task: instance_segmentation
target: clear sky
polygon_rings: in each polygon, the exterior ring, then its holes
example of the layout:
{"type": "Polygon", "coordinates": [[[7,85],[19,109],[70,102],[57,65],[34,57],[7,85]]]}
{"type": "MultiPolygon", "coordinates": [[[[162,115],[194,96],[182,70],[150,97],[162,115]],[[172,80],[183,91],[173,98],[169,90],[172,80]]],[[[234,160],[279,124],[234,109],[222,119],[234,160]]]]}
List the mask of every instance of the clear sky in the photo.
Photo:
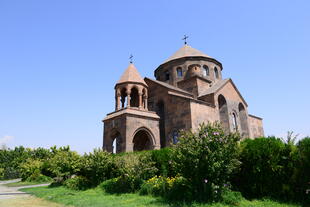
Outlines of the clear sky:
{"type": "Polygon", "coordinates": [[[130,53],[134,54],[134,62],[141,75],[153,78],[153,70],[183,45],[182,38],[184,34],[189,35],[189,45],[215,58],[223,64],[223,78],[232,78],[248,104],[250,113],[264,118],[265,135],[285,136],[287,131],[291,130],[300,134],[299,138],[310,135],[310,62],[310,0],[300,0],[218,1],[204,0],[198,1],[162,0],[146,1],[140,0],[120,1],[86,0],[82,1],[74,0],[0,0],[0,141],[10,147],[21,145],[28,147],[44,147],[70,145],[72,149],[82,153],[102,146],[103,125],[101,121],[106,114],[114,110],[114,85],[128,65],[130,53]]]}

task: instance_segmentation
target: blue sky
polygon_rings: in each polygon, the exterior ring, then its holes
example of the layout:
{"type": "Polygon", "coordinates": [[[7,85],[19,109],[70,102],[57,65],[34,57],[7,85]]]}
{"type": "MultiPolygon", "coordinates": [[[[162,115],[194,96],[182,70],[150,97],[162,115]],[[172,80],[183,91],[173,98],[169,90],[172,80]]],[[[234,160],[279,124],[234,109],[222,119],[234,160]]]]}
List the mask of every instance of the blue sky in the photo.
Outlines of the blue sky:
{"type": "Polygon", "coordinates": [[[285,136],[287,131],[291,130],[300,134],[299,138],[310,135],[310,88],[309,83],[310,71],[310,1],[304,0],[217,1],[204,0],[180,1],[175,0],[137,1],[118,1],[38,0],[0,0],[0,140],[10,147],[21,145],[28,147],[44,147],[70,145],[72,149],[82,152],[89,152],[94,148],[102,146],[103,125],[101,121],[105,115],[114,110],[114,85],[128,65],[130,53],[134,54],[134,62],[142,76],[152,77],[155,68],[182,46],[182,38],[184,34],[190,35],[189,44],[220,61],[223,65],[223,76],[232,78],[248,104],[250,113],[264,118],[265,135],[285,136]]]}

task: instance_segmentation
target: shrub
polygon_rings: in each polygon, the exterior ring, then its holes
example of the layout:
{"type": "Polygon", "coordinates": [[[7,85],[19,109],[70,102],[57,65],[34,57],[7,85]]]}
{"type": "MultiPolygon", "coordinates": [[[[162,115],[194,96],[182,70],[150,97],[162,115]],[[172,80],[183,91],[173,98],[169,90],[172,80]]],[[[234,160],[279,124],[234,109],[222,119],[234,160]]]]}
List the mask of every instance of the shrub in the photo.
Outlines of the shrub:
{"type": "Polygon", "coordinates": [[[28,158],[25,162],[20,164],[20,174],[23,181],[27,180],[30,181],[34,181],[37,177],[42,175],[41,173],[41,169],[43,165],[43,163],[42,161],[30,158],[28,158]]]}
{"type": "Polygon", "coordinates": [[[157,196],[161,196],[170,200],[185,201],[190,200],[192,197],[192,193],[191,184],[184,178],[179,176],[170,178],[168,177],[158,176],[154,176],[154,177],[150,179],[143,183],[140,190],[140,194],[147,194],[157,196]]]}
{"type": "Polygon", "coordinates": [[[227,189],[225,190],[224,190],[221,196],[221,202],[228,205],[239,206],[239,205],[243,198],[240,192],[232,191],[228,189],[227,189]]]}
{"type": "Polygon", "coordinates": [[[116,156],[114,157],[115,163],[117,167],[117,170],[115,174],[120,178],[122,182],[127,182],[131,191],[135,191],[139,189],[144,180],[147,180],[152,177],[155,176],[158,170],[155,166],[155,164],[152,160],[151,158],[151,154],[148,152],[136,152],[132,153],[127,153],[120,156],[116,156]]]}
{"type": "Polygon", "coordinates": [[[90,182],[86,177],[80,176],[77,176],[73,177],[64,181],[64,186],[66,186],[68,188],[75,190],[85,190],[90,187],[90,182]]]}
{"type": "Polygon", "coordinates": [[[255,198],[259,198],[267,196],[270,196],[274,198],[284,198],[288,192],[292,192],[290,183],[292,174],[294,170],[292,164],[292,156],[295,149],[293,145],[285,145],[280,139],[273,137],[264,138],[248,139],[241,142],[241,147],[240,160],[242,164],[239,172],[234,179],[234,184],[246,197],[255,198]]]}
{"type": "Polygon", "coordinates": [[[126,193],[133,192],[137,189],[140,184],[134,177],[130,177],[127,175],[123,176],[122,176],[108,180],[105,181],[100,184],[100,187],[105,190],[105,192],[113,194],[115,193],[117,194],[122,193],[126,193]]]}
{"type": "Polygon", "coordinates": [[[85,154],[82,158],[80,164],[80,170],[79,174],[83,176],[88,178],[91,187],[92,186],[96,186],[102,182],[111,178],[116,177],[117,171],[117,167],[113,159],[113,157],[110,153],[95,149],[93,153],[85,154]]]}
{"type": "Polygon", "coordinates": [[[193,190],[193,195],[192,199],[195,200],[208,201],[219,200],[223,187],[228,181],[232,173],[237,167],[239,163],[237,159],[238,151],[238,142],[241,137],[237,134],[233,134],[225,135],[221,127],[218,123],[213,124],[201,125],[200,126],[197,133],[189,132],[183,133],[179,139],[179,143],[173,147],[173,160],[174,168],[179,175],[184,178],[190,183],[193,190]]]}
{"type": "Polygon", "coordinates": [[[158,170],[156,174],[168,177],[171,177],[176,176],[175,170],[173,169],[172,162],[173,157],[172,156],[172,152],[171,148],[162,148],[164,149],[149,151],[150,154],[151,152],[151,158],[152,160],[155,164],[155,166],[158,170]]]}
{"type": "Polygon", "coordinates": [[[293,178],[294,182],[294,187],[295,197],[299,200],[303,201],[306,203],[310,203],[310,137],[306,137],[298,142],[296,155],[295,166],[296,166],[293,178]]]}
{"type": "Polygon", "coordinates": [[[3,179],[4,175],[4,168],[0,168],[0,180],[3,179]]]}
{"type": "Polygon", "coordinates": [[[62,182],[69,178],[80,171],[80,162],[81,158],[80,157],[76,152],[68,150],[62,150],[55,152],[54,156],[50,159],[45,162],[44,168],[46,168],[46,172],[50,175],[54,177],[57,177],[57,182],[62,182]]]}

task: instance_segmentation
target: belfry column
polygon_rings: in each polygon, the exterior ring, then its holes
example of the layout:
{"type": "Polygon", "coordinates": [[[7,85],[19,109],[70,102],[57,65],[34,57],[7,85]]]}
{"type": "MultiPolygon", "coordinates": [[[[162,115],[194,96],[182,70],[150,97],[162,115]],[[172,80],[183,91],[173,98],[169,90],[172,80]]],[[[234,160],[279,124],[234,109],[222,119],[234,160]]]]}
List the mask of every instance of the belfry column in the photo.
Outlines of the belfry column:
{"type": "Polygon", "coordinates": [[[147,95],[144,95],[144,106],[145,110],[148,110],[148,99],[147,95]]]}
{"type": "Polygon", "coordinates": [[[116,110],[120,110],[121,109],[120,102],[121,96],[120,92],[117,92],[116,97],[116,110]]]}
{"type": "Polygon", "coordinates": [[[127,108],[131,107],[130,106],[130,102],[131,96],[130,98],[131,91],[129,90],[127,90],[127,108]]]}
{"type": "Polygon", "coordinates": [[[138,96],[139,94],[139,109],[143,108],[143,104],[142,95],[143,95],[141,90],[140,92],[139,90],[138,96]]]}

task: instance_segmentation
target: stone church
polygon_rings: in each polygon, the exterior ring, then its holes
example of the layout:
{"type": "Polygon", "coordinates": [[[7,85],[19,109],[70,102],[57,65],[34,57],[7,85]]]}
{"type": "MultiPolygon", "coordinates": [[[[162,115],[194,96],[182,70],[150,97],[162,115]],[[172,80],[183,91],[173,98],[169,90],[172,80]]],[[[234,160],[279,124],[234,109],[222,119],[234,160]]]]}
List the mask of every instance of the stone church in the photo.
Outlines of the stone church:
{"type": "Polygon", "coordinates": [[[142,78],[135,66],[131,62],[115,86],[115,111],[109,114],[103,119],[104,125],[103,149],[109,152],[113,152],[117,153],[121,152],[159,149],[178,142],[178,135],[180,130],[194,130],[198,128],[199,124],[203,123],[219,121],[226,133],[238,131],[244,137],[254,138],[264,135],[263,128],[262,118],[249,114],[247,109],[248,105],[232,80],[222,78],[223,66],[219,61],[186,44],[155,69],[154,74],[156,79],[146,78],[142,78]]]}

